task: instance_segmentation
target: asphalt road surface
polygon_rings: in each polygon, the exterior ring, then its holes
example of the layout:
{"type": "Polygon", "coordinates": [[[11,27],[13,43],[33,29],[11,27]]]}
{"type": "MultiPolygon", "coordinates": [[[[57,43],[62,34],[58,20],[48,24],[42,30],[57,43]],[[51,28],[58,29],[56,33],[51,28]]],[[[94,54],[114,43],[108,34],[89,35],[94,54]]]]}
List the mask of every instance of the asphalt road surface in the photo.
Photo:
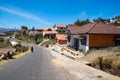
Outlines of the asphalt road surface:
{"type": "Polygon", "coordinates": [[[2,66],[0,66],[0,80],[72,80],[68,78],[70,77],[65,76],[68,74],[62,72],[60,68],[54,65],[51,61],[52,57],[49,52],[49,51],[41,47],[34,46],[34,52],[32,53],[33,52],[28,53],[25,55],[17,59],[15,59],[6,64],[2,66]]]}

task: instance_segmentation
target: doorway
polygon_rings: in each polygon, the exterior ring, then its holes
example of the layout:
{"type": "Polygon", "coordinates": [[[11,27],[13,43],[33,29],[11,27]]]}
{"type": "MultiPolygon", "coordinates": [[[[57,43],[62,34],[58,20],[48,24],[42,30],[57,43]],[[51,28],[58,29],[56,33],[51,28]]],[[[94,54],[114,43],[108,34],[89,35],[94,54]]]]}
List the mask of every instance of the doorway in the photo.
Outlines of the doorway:
{"type": "Polygon", "coordinates": [[[74,39],[74,46],[75,50],[79,50],[79,39],[75,38],[74,39]]]}

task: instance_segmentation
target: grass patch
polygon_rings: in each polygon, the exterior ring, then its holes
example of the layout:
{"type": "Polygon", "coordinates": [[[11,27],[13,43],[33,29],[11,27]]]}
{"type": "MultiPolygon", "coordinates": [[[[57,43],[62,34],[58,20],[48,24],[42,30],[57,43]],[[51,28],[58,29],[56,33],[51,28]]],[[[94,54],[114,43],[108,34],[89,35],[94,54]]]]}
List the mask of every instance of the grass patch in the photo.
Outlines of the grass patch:
{"type": "Polygon", "coordinates": [[[103,76],[99,75],[97,75],[97,78],[103,78],[103,76]]]}
{"type": "Polygon", "coordinates": [[[55,40],[51,39],[47,41],[42,44],[42,46],[49,47],[49,45],[53,45],[57,42],[55,40]]]}

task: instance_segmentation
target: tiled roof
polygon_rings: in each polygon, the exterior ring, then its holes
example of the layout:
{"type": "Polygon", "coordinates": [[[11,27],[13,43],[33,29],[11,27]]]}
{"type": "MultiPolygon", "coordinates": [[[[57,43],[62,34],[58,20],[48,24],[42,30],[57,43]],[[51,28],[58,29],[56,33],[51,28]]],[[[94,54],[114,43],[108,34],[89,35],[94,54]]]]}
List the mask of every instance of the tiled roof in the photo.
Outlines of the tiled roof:
{"type": "Polygon", "coordinates": [[[101,22],[92,22],[94,23],[90,23],[82,26],[77,26],[69,27],[68,30],[71,30],[69,31],[73,34],[120,34],[120,28],[117,28],[111,25],[106,24],[101,22]]]}
{"type": "Polygon", "coordinates": [[[72,26],[68,27],[67,31],[68,30],[73,34],[78,34],[80,32],[81,26],[72,26]]]}
{"type": "Polygon", "coordinates": [[[48,31],[50,29],[53,31],[54,30],[55,32],[55,29],[54,28],[43,28],[43,31],[48,31]]]}
{"type": "Polygon", "coordinates": [[[99,33],[106,34],[120,34],[120,28],[117,28],[111,25],[99,23],[97,23],[93,29],[90,29],[92,30],[88,33],[97,34],[101,34],[99,33]]]}
{"type": "Polygon", "coordinates": [[[67,35],[63,34],[57,34],[56,37],[58,40],[67,40],[67,35]]]}
{"type": "Polygon", "coordinates": [[[43,31],[44,34],[57,34],[57,31],[43,31]]]}

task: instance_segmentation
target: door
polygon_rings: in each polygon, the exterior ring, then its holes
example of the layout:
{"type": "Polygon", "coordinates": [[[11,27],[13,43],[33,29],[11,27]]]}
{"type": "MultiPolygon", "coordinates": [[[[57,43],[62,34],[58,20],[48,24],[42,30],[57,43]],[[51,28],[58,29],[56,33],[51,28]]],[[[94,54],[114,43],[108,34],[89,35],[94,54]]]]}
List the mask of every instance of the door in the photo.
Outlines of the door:
{"type": "Polygon", "coordinates": [[[79,50],[79,39],[75,38],[74,39],[74,48],[77,50],[79,50]]]}

